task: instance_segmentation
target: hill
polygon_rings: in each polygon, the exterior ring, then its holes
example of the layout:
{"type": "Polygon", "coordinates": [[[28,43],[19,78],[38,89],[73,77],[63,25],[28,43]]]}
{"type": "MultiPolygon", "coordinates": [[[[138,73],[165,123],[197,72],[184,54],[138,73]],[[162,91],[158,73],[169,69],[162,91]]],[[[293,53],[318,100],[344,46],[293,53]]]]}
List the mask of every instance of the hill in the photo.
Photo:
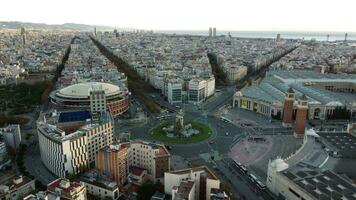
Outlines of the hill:
{"type": "MultiPolygon", "coordinates": [[[[55,24],[35,23],[26,22],[12,21],[8,22],[2,21],[0,21],[0,29],[21,29],[19,28],[24,27],[27,29],[57,29],[57,30],[61,29],[74,30],[87,31],[91,31],[96,27],[98,31],[111,31],[115,29],[115,27],[105,26],[100,26],[81,24],[70,23],[60,24],[55,24]]],[[[124,30],[122,29],[117,29],[120,30],[124,30]]]]}

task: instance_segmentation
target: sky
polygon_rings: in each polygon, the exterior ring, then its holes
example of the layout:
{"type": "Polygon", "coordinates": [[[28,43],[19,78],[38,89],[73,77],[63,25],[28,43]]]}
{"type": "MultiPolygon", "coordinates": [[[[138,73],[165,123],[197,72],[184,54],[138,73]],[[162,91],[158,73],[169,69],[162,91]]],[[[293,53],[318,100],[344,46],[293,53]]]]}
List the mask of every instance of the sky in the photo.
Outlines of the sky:
{"type": "Polygon", "coordinates": [[[133,28],[151,30],[206,30],[210,27],[215,27],[219,30],[286,31],[316,31],[339,32],[356,32],[356,0],[94,0],[1,0],[0,7],[0,21],[17,21],[43,23],[51,24],[74,23],[79,23],[95,25],[106,25],[121,28],[133,28]]]}

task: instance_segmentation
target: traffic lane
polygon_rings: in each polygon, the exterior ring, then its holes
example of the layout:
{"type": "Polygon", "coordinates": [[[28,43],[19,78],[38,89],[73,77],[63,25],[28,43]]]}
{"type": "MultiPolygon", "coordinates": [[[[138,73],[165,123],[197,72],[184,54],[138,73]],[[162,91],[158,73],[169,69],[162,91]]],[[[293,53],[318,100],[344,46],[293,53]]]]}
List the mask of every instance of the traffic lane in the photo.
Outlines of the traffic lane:
{"type": "Polygon", "coordinates": [[[239,173],[232,168],[227,165],[224,161],[217,161],[216,163],[218,167],[217,166],[218,172],[218,176],[229,179],[229,183],[230,183],[234,186],[233,188],[238,191],[236,191],[237,195],[242,199],[255,200],[261,199],[261,197],[256,193],[254,191],[253,187],[245,181],[239,173]]]}

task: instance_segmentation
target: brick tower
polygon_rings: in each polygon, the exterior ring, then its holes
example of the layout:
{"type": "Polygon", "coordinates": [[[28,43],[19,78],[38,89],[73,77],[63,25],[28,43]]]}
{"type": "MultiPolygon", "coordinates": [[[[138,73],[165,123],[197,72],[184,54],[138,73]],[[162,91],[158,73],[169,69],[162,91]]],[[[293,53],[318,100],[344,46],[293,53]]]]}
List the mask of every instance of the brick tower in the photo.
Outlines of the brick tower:
{"type": "Polygon", "coordinates": [[[291,127],[292,125],[293,107],[295,97],[294,92],[292,88],[289,88],[285,95],[284,103],[283,114],[282,125],[285,127],[291,127]]]}
{"type": "Polygon", "coordinates": [[[305,129],[307,118],[308,106],[308,102],[307,98],[303,93],[303,95],[298,101],[296,117],[294,132],[294,137],[297,138],[303,138],[304,136],[305,129]]]}

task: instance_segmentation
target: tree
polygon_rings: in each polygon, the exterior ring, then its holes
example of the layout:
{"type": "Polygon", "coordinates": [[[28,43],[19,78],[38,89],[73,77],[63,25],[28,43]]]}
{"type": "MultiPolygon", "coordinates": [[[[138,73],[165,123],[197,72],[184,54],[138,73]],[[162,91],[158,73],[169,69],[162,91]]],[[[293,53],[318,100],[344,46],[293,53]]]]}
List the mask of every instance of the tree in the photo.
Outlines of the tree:
{"type": "Polygon", "coordinates": [[[156,191],[163,192],[164,190],[163,184],[159,182],[159,181],[155,183],[155,184],[150,181],[149,181],[145,183],[139,188],[137,199],[138,197],[138,200],[150,200],[150,199],[154,194],[156,191]]]}

